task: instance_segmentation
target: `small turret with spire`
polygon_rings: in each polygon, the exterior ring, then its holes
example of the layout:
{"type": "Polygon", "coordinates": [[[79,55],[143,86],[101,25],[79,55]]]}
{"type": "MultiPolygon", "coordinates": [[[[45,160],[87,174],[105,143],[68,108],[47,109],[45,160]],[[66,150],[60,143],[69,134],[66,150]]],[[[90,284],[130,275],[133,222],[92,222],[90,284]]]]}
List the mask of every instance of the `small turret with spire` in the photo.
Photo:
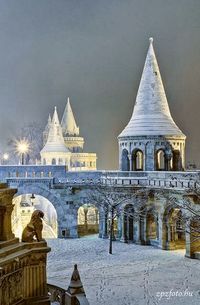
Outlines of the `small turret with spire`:
{"type": "Polygon", "coordinates": [[[63,130],[63,134],[67,136],[78,136],[79,134],[79,128],[76,123],[73,112],[71,106],[69,97],[68,96],[67,102],[63,115],[61,122],[62,130],[63,130]]]}
{"type": "Polygon", "coordinates": [[[51,123],[50,124],[49,131],[46,143],[40,153],[41,155],[42,162],[44,165],[47,164],[57,164],[68,165],[70,161],[70,153],[68,149],[67,149],[65,145],[64,140],[62,133],[62,129],[59,120],[56,107],[55,106],[54,112],[51,123]]]}

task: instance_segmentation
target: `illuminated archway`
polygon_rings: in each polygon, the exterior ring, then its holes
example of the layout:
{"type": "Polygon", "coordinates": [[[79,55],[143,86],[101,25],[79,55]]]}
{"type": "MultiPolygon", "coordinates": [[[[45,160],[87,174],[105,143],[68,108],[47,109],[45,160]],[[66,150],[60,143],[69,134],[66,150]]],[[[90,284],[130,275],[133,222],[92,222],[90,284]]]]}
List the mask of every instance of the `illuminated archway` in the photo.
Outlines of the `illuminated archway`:
{"type": "Polygon", "coordinates": [[[165,234],[164,239],[166,244],[165,247],[167,249],[184,249],[185,247],[185,224],[184,217],[182,211],[178,208],[173,208],[169,211],[166,211],[164,215],[163,222],[163,234],[165,234]]]}
{"type": "Polygon", "coordinates": [[[35,200],[34,198],[34,203],[32,206],[31,198],[32,194],[25,194],[14,197],[13,201],[14,207],[12,214],[12,226],[13,232],[15,236],[21,238],[22,232],[25,227],[29,222],[32,214],[35,209],[40,210],[44,212],[43,226],[43,230],[42,234],[44,238],[58,238],[58,233],[57,214],[55,209],[53,205],[49,200],[44,197],[40,195],[34,194],[35,200]]]}
{"type": "Polygon", "coordinates": [[[80,237],[88,235],[97,234],[99,233],[99,211],[97,207],[91,204],[85,204],[78,208],[78,236],[80,237]]]}
{"type": "Polygon", "coordinates": [[[159,149],[156,153],[156,170],[166,170],[166,166],[165,153],[163,149],[159,149]]]}
{"type": "Polygon", "coordinates": [[[132,170],[135,171],[143,171],[144,167],[143,156],[143,152],[141,150],[137,149],[138,150],[134,150],[132,154],[132,170]]]}

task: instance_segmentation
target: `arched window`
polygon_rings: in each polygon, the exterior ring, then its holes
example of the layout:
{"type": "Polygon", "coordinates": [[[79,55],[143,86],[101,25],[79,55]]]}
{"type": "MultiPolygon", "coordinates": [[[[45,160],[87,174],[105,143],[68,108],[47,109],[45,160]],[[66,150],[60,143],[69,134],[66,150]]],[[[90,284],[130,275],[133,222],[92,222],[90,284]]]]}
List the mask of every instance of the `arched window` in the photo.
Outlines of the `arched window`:
{"type": "Polygon", "coordinates": [[[135,150],[132,155],[132,165],[133,171],[143,171],[143,152],[140,150],[135,150]]]}
{"type": "Polygon", "coordinates": [[[63,159],[61,158],[59,158],[58,163],[60,165],[64,164],[63,163],[63,159]]]}
{"type": "Polygon", "coordinates": [[[56,159],[54,157],[52,160],[52,165],[56,165],[56,159]]]}
{"type": "Polygon", "coordinates": [[[123,149],[122,154],[122,158],[121,162],[122,160],[122,164],[121,168],[122,166],[122,171],[129,171],[130,169],[128,153],[129,152],[125,149],[123,149]]]}
{"type": "Polygon", "coordinates": [[[179,150],[174,150],[173,153],[173,170],[176,171],[182,170],[182,167],[181,154],[179,150]]]}
{"type": "Polygon", "coordinates": [[[156,156],[156,170],[165,170],[165,154],[164,150],[161,149],[157,151],[156,156]]]}
{"type": "Polygon", "coordinates": [[[46,165],[46,159],[44,157],[43,161],[43,165],[46,165]]]}

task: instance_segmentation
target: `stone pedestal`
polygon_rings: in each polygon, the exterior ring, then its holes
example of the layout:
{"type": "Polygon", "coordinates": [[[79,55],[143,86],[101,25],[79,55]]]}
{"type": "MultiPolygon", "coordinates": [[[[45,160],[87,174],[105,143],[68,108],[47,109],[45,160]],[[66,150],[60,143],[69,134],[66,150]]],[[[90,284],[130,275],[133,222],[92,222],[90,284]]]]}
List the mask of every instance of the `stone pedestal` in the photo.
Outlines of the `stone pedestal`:
{"type": "Polygon", "coordinates": [[[50,250],[45,241],[28,243],[19,242],[12,232],[11,227],[11,214],[13,209],[12,200],[13,196],[17,191],[13,189],[9,189],[4,185],[0,185],[0,263],[0,305],[7,305],[5,304],[14,305],[50,305],[50,303],[47,291],[46,270],[46,264],[47,254],[50,250]]]}

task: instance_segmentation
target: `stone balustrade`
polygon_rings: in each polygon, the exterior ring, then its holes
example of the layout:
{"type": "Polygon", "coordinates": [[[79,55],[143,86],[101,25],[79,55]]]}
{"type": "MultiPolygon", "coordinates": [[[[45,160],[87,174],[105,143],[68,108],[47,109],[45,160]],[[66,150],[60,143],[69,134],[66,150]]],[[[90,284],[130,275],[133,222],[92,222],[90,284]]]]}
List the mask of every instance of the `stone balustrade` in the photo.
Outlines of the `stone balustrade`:
{"type": "Polygon", "coordinates": [[[105,185],[110,185],[128,187],[132,186],[137,187],[162,188],[174,188],[178,190],[189,188],[195,188],[200,186],[200,171],[187,171],[183,172],[161,171],[118,171],[81,171],[77,172],[71,171],[66,171],[65,166],[37,166],[25,165],[23,166],[0,166],[0,180],[3,182],[7,182],[9,186],[17,187],[26,183],[33,184],[39,183],[45,185],[50,188],[62,188],[66,186],[75,185],[85,186],[102,184],[105,185]]]}
{"type": "Polygon", "coordinates": [[[129,186],[155,188],[171,188],[179,190],[185,189],[196,188],[200,186],[200,171],[192,172],[129,172],[113,171],[102,173],[101,180],[102,185],[111,185],[127,187],[129,186]]]}

